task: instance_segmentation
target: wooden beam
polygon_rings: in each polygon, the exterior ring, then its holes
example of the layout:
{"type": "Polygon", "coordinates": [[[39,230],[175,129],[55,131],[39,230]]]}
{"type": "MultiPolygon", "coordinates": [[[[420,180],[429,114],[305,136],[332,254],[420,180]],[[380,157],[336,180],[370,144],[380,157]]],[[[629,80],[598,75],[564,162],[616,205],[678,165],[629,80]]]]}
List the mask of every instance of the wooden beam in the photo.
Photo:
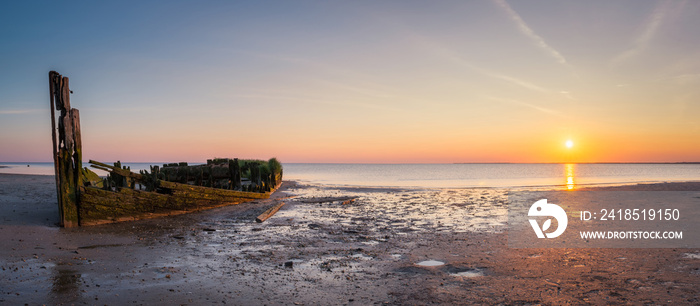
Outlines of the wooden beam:
{"type": "Polygon", "coordinates": [[[59,174],[60,172],[59,181],[59,196],[61,199],[62,208],[61,223],[64,227],[75,227],[79,226],[79,220],[77,202],[79,196],[76,186],[75,172],[73,166],[73,161],[72,156],[65,148],[60,148],[58,154],[59,174]]]}
{"type": "Polygon", "coordinates": [[[205,199],[229,199],[233,198],[254,199],[265,199],[269,198],[271,193],[248,192],[204,187],[178,183],[160,180],[159,187],[171,190],[174,195],[179,195],[188,196],[205,199]]]}
{"type": "Polygon", "coordinates": [[[280,202],[267,210],[260,215],[255,219],[256,222],[261,223],[263,222],[272,216],[285,204],[284,202],[280,202]]]}
{"type": "MultiPolygon", "coordinates": [[[[77,110],[71,112],[70,105],[70,90],[67,77],[61,77],[56,71],[49,74],[51,83],[50,88],[53,98],[51,102],[53,113],[54,106],[61,111],[58,121],[58,138],[54,138],[54,146],[56,153],[54,156],[55,167],[57,168],[57,191],[59,206],[59,210],[61,225],[65,227],[74,227],[79,226],[79,214],[78,210],[79,192],[78,187],[81,181],[80,169],[81,163],[79,160],[82,156],[81,149],[76,155],[76,124],[79,125],[79,121],[74,123],[74,119],[79,120],[79,116],[77,110]]],[[[52,117],[54,120],[55,113],[52,117]]],[[[79,137],[79,126],[78,129],[77,127],[79,137]]]]}
{"type": "Polygon", "coordinates": [[[64,76],[61,80],[61,93],[60,91],[61,97],[61,108],[63,111],[67,111],[71,109],[70,100],[69,78],[64,76]]]}
{"type": "Polygon", "coordinates": [[[81,225],[91,225],[143,219],[171,215],[176,215],[185,213],[241,203],[247,201],[242,199],[224,202],[216,200],[210,200],[176,196],[126,188],[119,188],[115,191],[109,191],[101,189],[88,187],[81,187],[81,205],[80,209],[81,225]]]}
{"type": "Polygon", "coordinates": [[[76,186],[83,186],[83,182],[81,173],[82,167],[82,144],[81,137],[80,118],[78,109],[70,109],[70,115],[73,126],[72,124],[74,148],[73,158],[74,164],[75,176],[76,182],[76,186]]]}
{"type": "Polygon", "coordinates": [[[89,160],[89,164],[94,164],[90,166],[105,171],[113,172],[122,176],[127,177],[133,178],[138,180],[142,180],[143,179],[143,175],[136,173],[132,172],[129,170],[118,167],[112,166],[99,162],[93,160],[89,160]],[[102,169],[105,168],[107,169],[102,169]],[[105,170],[108,169],[110,170],[105,170]]]}
{"type": "Polygon", "coordinates": [[[55,110],[56,82],[59,74],[54,71],[50,71],[49,74],[50,107],[51,118],[52,136],[52,143],[54,167],[56,184],[57,192],[57,198],[59,210],[59,216],[62,216],[62,208],[60,192],[59,170],[58,159],[57,142],[55,110]]]}

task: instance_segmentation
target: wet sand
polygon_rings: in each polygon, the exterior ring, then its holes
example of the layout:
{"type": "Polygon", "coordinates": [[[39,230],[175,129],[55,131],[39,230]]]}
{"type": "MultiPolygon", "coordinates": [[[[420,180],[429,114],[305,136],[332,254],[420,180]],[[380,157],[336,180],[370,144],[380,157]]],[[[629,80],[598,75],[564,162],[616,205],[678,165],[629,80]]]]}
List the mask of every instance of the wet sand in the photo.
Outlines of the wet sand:
{"type": "MultiPolygon", "coordinates": [[[[700,249],[516,249],[508,247],[505,230],[508,189],[483,189],[427,190],[306,186],[287,181],[272,199],[172,217],[73,229],[58,228],[54,177],[0,174],[0,298],[0,304],[190,304],[316,305],[321,304],[512,304],[700,304],[700,249]],[[278,201],[287,203],[276,215],[263,223],[255,223],[254,218],[278,201]],[[445,263],[437,266],[416,265],[429,260],[445,263]]],[[[624,188],[674,190],[700,190],[698,183],[628,186],[624,188]]]]}

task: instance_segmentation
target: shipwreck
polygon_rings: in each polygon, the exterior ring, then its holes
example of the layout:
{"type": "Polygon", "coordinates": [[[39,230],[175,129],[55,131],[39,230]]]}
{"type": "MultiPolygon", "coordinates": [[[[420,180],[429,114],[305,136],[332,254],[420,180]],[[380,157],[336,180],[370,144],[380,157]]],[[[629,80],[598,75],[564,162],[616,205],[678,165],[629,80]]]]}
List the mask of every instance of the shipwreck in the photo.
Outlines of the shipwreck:
{"type": "Polygon", "coordinates": [[[217,158],[208,160],[206,164],[192,165],[185,163],[173,163],[150,167],[150,171],[142,170],[136,173],[116,162],[112,165],[90,160],[91,167],[108,172],[107,177],[101,177],[83,165],[79,109],[71,108],[69,79],[52,70],[49,74],[49,81],[53,150],[60,221],[62,227],[75,227],[174,215],[268,198],[282,183],[282,165],[274,158],[267,161],[255,160],[241,160],[234,158],[217,158]]]}

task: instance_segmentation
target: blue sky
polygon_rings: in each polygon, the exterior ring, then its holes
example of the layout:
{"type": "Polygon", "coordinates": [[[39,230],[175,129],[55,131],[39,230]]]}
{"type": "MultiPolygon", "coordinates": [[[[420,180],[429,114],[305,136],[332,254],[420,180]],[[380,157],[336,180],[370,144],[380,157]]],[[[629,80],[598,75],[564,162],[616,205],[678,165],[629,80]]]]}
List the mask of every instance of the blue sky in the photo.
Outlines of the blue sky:
{"type": "Polygon", "coordinates": [[[45,2],[3,2],[0,15],[0,119],[0,161],[47,161],[51,159],[47,74],[52,69],[71,78],[73,106],[81,110],[85,158],[109,161],[199,161],[216,156],[267,158],[275,156],[286,162],[551,162],[574,159],[580,161],[695,161],[700,154],[700,83],[700,3],[688,1],[301,1],[45,2]],[[573,152],[562,148],[568,138],[577,143],[573,152]]]}

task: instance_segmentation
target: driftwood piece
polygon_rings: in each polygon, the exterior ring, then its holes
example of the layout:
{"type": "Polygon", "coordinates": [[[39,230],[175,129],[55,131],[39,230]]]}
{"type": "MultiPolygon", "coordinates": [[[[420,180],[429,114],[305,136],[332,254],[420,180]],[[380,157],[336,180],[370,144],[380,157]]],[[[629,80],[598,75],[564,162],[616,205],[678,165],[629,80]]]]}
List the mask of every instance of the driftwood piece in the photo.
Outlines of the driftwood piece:
{"type": "Polygon", "coordinates": [[[285,203],[283,202],[279,202],[279,203],[270,208],[264,212],[255,219],[256,222],[261,223],[263,222],[275,214],[285,203]]]}
{"type": "Polygon", "coordinates": [[[342,202],[341,204],[344,205],[352,203],[356,200],[354,197],[353,199],[349,199],[342,202]]]}

